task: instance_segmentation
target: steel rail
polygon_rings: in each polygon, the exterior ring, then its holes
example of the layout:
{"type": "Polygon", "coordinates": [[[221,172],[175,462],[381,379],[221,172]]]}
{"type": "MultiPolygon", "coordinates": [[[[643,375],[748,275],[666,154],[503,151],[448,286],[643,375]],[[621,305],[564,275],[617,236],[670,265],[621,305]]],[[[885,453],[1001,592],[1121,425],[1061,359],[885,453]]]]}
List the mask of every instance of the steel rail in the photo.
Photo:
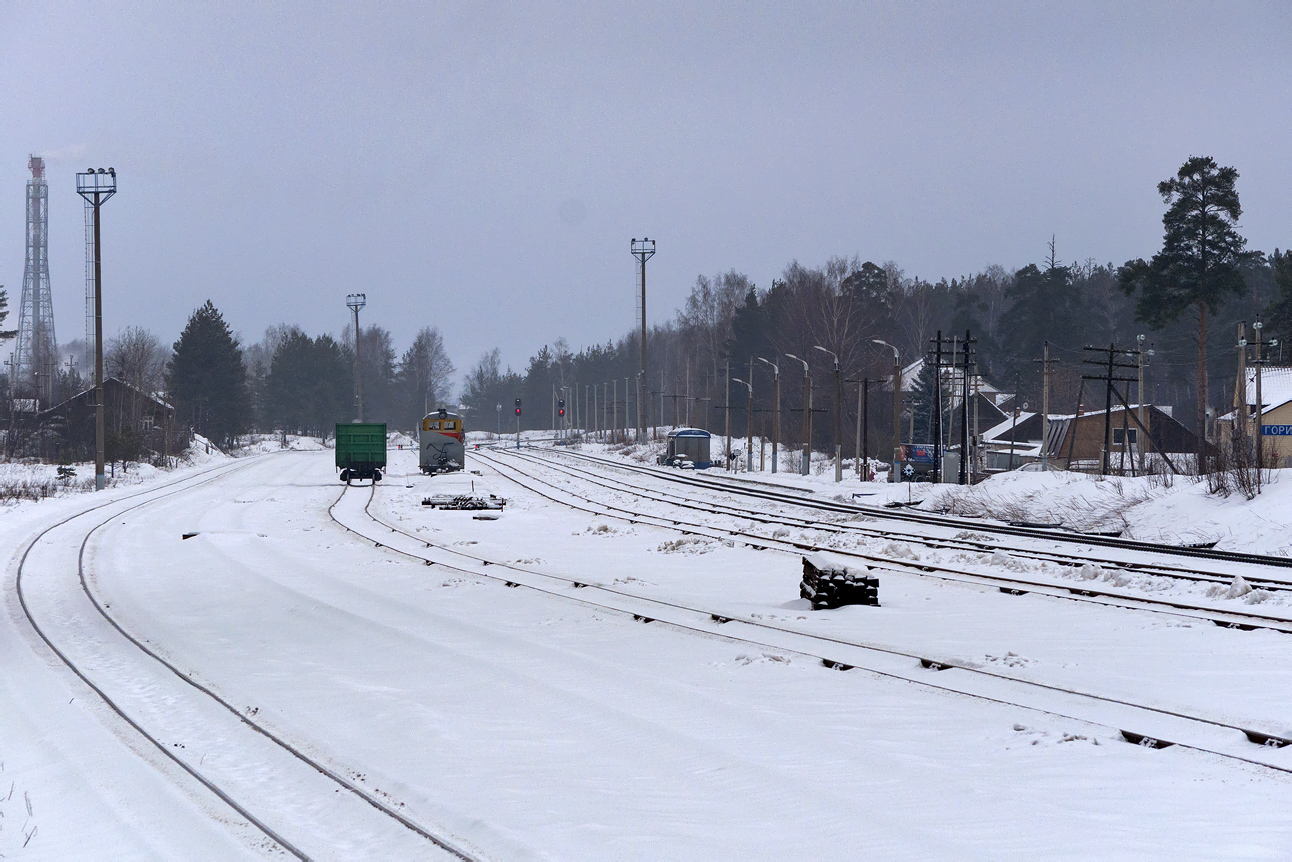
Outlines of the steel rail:
{"type": "MultiPolygon", "coordinates": [[[[1004,592],[1016,595],[1031,593],[1069,600],[1085,601],[1103,606],[1171,614],[1191,619],[1208,621],[1223,627],[1246,629],[1262,628],[1292,634],[1292,619],[1265,614],[1232,611],[1170,600],[1130,595],[1096,587],[1059,584],[989,573],[972,572],[924,562],[914,563],[859,551],[820,546],[812,543],[761,535],[738,529],[688,522],[689,530],[679,530],[684,534],[704,529],[739,538],[756,549],[787,546],[799,551],[822,551],[878,564],[885,567],[962,583],[997,586],[1004,592]]],[[[603,508],[624,513],[630,521],[646,519],[667,523],[655,525],[678,528],[683,522],[666,515],[652,515],[594,500],[567,489],[559,489],[564,493],[603,508]]],[[[705,507],[675,502],[678,507],[710,513],[705,507]]],[[[640,489],[630,486],[612,489],[640,496],[640,489]]],[[[536,481],[544,481],[511,465],[507,467],[536,481]]],[[[546,469],[557,469],[547,462],[538,460],[546,469]]],[[[497,464],[491,457],[480,456],[485,460],[497,464]]],[[[518,457],[515,452],[507,451],[508,457],[518,457]]],[[[556,501],[568,506],[574,505],[564,501],[556,501]]]]}
{"type": "MultiPolygon", "coordinates": [[[[649,597],[484,557],[434,542],[390,524],[370,512],[376,489],[372,488],[362,511],[373,523],[417,543],[479,564],[556,582],[563,587],[589,589],[654,607],[694,614],[713,623],[714,627],[668,619],[645,617],[628,608],[576,596],[472,568],[454,565],[390,545],[343,522],[332,513],[333,520],[343,529],[373,544],[375,548],[464,574],[522,588],[595,609],[634,617],[638,622],[662,622],[679,630],[751,646],[794,653],[821,661],[824,666],[844,670],[859,669],[886,678],[978,700],[1032,711],[1115,731],[1126,740],[1154,747],[1175,746],[1292,775],[1292,766],[1284,766],[1184,742],[1169,741],[1093,719],[958,688],[831,657],[716,630],[716,626],[732,623],[826,644],[915,660],[931,670],[955,669],[1002,682],[1240,732],[1253,744],[1276,749],[1292,743],[1291,739],[1213,719],[1042,682],[1026,680],[942,658],[932,658],[898,649],[806,632],[762,621],[727,615],[691,605],[649,597]]],[[[579,509],[507,476],[494,468],[502,477],[562,506],[579,509]]]]}
{"type": "MultiPolygon", "coordinates": [[[[1185,568],[1149,562],[1117,560],[1104,557],[1082,556],[1055,551],[1011,547],[958,537],[940,537],[887,530],[844,521],[815,521],[809,518],[778,513],[774,518],[766,513],[715,500],[673,494],[659,502],[685,501],[729,510],[739,517],[771,524],[796,524],[805,528],[841,534],[850,533],[877,538],[912,542],[936,549],[982,552],[1003,552],[1017,557],[1049,562],[1073,568],[1090,563],[1108,565],[1122,571],[1213,584],[1225,584],[1231,581],[1230,576],[1212,571],[1185,568]]],[[[1248,583],[1273,591],[1292,591],[1292,581],[1251,574],[1243,574],[1248,583]]],[[[558,463],[532,448],[519,453],[510,451],[505,454],[517,457],[529,457],[550,465],[558,463]]],[[[573,453],[561,453],[594,461],[607,467],[639,472],[633,465],[622,465],[573,453]]],[[[614,480],[604,474],[562,465],[563,470],[596,479],[614,480]]],[[[669,478],[647,470],[647,475],[655,476],[665,483],[669,478]]],[[[645,489],[633,485],[634,493],[646,497],[645,489]]],[[[714,486],[711,490],[727,494],[727,489],[714,486]]],[[[742,493],[738,488],[728,492],[737,495],[742,493]]]]}
{"type": "Polygon", "coordinates": [[[770,499],[803,507],[870,515],[877,518],[937,525],[957,529],[970,529],[1007,535],[1129,550],[1172,556],[1181,556],[1292,569],[1292,557],[1287,557],[1181,546],[1039,528],[1017,527],[906,509],[898,510],[790,495],[785,493],[735,487],[737,480],[720,481],[680,475],[680,471],[669,472],[613,461],[584,453],[564,452],[567,456],[595,461],[618,468],[651,475],[671,481],[770,499]]]}
{"type": "MultiPolygon", "coordinates": [[[[157,490],[153,488],[93,506],[66,518],[44,529],[28,543],[20,558],[16,575],[15,586],[21,608],[33,630],[56,656],[117,715],[163,755],[231,808],[268,838],[298,859],[307,861],[310,857],[254,815],[248,809],[178,756],[137,722],[58,647],[36,620],[28,605],[22,584],[23,567],[36,544],[50,532],[82,516],[117,503],[157,490]]],[[[160,486],[164,488],[187,481],[193,476],[160,486]]],[[[216,479],[218,475],[193,484],[197,486],[216,479]]],[[[109,520],[135,507],[131,506],[113,515],[109,520]]]]}
{"type": "MultiPolygon", "coordinates": [[[[92,535],[120,516],[174,495],[219,479],[245,465],[220,465],[228,469],[185,487],[155,496],[115,512],[111,516],[92,527],[82,540],[78,554],[78,577],[82,589],[101,616],[130,643],[163,666],[178,678],[206,696],[232,714],[247,727],[269,740],[300,761],[446,852],[466,862],[475,862],[475,858],[393,808],[330,768],[306,754],[286,739],[252,720],[230,702],[182,670],[130,633],[111,615],[89,587],[85,569],[85,553],[92,535]]],[[[73,672],[103,699],[108,706],[163,753],[286,850],[302,860],[310,857],[263,823],[216,785],[177,756],[133,719],[58,648],[36,622],[27,606],[21,585],[22,566],[38,541],[50,531],[90,512],[111,505],[121,499],[90,508],[49,527],[32,540],[23,554],[19,567],[17,584],[20,601],[30,623],[44,641],[73,672]]],[[[129,496],[134,497],[160,490],[154,488],[129,496]]]]}

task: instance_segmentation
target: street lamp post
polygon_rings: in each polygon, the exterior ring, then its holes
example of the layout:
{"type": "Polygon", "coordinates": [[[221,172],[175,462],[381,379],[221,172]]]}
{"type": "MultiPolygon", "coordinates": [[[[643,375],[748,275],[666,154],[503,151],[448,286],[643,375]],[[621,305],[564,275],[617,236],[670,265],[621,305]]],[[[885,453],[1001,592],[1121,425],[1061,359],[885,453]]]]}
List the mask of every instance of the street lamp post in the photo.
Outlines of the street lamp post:
{"type": "Polygon", "coordinates": [[[497,437],[501,439],[501,415],[502,407],[501,403],[496,404],[497,420],[497,437]]]}
{"type": "Polygon", "coordinates": [[[811,396],[811,386],[809,374],[809,366],[806,360],[787,353],[786,356],[802,363],[804,368],[804,411],[802,427],[803,439],[803,450],[800,474],[806,476],[810,475],[811,439],[811,413],[812,409],[811,396]]]}
{"type": "Polygon", "coordinates": [[[354,362],[354,388],[356,407],[356,422],[363,422],[363,410],[361,372],[360,345],[359,310],[366,306],[366,294],[359,293],[347,295],[346,305],[352,310],[354,317],[354,345],[355,349],[354,362]]]}
{"type": "Polygon", "coordinates": [[[841,423],[843,403],[842,394],[841,369],[837,354],[823,347],[817,345],[813,347],[832,356],[836,392],[835,407],[834,439],[835,459],[835,482],[842,482],[842,466],[841,443],[842,438],[841,423]]]}
{"type": "Polygon", "coordinates": [[[746,465],[747,473],[752,472],[752,424],[753,402],[753,390],[752,383],[736,378],[731,378],[736,382],[747,386],[748,390],[747,425],[747,442],[746,465]]]}
{"type": "Polygon", "coordinates": [[[780,422],[780,392],[779,369],[778,364],[763,358],[759,357],[759,361],[771,367],[773,371],[773,420],[772,443],[772,474],[778,473],[778,449],[780,422]]]}
{"type": "Polygon", "coordinates": [[[80,173],[76,176],[78,193],[92,207],[93,217],[95,363],[95,411],[96,435],[95,488],[102,491],[106,486],[105,465],[105,399],[103,385],[103,335],[102,316],[100,214],[101,205],[114,195],[117,190],[115,168],[100,169],[80,173]]]}
{"type": "Polygon", "coordinates": [[[894,359],[893,372],[893,391],[894,395],[893,414],[893,460],[890,475],[890,482],[899,482],[902,457],[902,447],[900,441],[901,385],[901,371],[900,354],[898,348],[881,339],[872,339],[873,342],[888,347],[893,350],[894,359]]]}

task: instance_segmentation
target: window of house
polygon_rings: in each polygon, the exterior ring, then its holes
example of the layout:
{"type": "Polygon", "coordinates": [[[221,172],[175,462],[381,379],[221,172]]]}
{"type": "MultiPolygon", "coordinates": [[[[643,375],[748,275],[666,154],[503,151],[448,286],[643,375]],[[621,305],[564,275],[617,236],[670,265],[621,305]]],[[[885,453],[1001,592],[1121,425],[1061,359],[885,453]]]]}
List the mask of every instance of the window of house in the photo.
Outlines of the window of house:
{"type": "Polygon", "coordinates": [[[1123,445],[1125,440],[1125,435],[1129,433],[1129,440],[1132,445],[1137,444],[1137,428],[1125,429],[1117,428],[1113,430],[1113,441],[1114,445],[1123,445]]]}
{"type": "Polygon", "coordinates": [[[141,420],[141,426],[143,431],[151,431],[154,427],[154,417],[151,415],[145,415],[141,420]]]}

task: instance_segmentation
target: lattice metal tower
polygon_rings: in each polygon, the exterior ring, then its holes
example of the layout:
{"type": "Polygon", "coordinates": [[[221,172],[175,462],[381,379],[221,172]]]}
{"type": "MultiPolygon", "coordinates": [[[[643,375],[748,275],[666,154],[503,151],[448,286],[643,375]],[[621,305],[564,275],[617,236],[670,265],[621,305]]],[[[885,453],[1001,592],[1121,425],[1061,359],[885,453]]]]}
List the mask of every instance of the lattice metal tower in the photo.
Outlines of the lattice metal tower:
{"type": "Polygon", "coordinates": [[[42,157],[31,156],[29,162],[32,177],[27,184],[26,213],[26,260],[20,307],[18,336],[14,359],[12,386],[15,397],[37,398],[43,406],[51,405],[57,364],[57,351],[48,265],[48,189],[42,157]]]}

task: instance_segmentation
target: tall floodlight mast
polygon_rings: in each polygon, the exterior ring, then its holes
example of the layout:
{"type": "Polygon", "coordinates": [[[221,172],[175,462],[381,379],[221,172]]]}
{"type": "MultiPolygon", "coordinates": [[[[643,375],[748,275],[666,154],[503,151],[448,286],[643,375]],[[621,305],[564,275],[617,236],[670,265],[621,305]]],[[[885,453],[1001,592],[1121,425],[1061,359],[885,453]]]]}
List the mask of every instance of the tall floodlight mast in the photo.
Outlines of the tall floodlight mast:
{"type": "Polygon", "coordinates": [[[356,408],[356,422],[363,422],[363,410],[361,372],[360,345],[359,310],[366,306],[366,294],[347,294],[346,306],[352,310],[354,318],[354,393],[356,408]]]}
{"type": "Polygon", "coordinates": [[[646,339],[647,335],[646,324],[646,263],[655,253],[655,242],[644,237],[640,242],[634,237],[631,242],[631,252],[638,261],[639,286],[638,299],[640,318],[640,366],[637,377],[637,443],[645,443],[649,407],[643,410],[642,405],[648,405],[649,400],[645,396],[647,357],[646,339]]]}
{"type": "Polygon", "coordinates": [[[36,399],[44,408],[52,403],[57,354],[48,266],[48,189],[43,158],[32,155],[28,162],[33,177],[27,182],[26,211],[26,258],[20,306],[18,335],[12,370],[11,389],[15,397],[36,399]]]}
{"type": "Polygon", "coordinates": [[[106,484],[105,469],[105,404],[103,384],[103,329],[102,318],[100,209],[102,204],[115,194],[117,189],[115,168],[99,168],[80,173],[76,176],[78,193],[92,210],[93,277],[94,301],[95,404],[96,425],[95,490],[103,490],[106,484]]]}

